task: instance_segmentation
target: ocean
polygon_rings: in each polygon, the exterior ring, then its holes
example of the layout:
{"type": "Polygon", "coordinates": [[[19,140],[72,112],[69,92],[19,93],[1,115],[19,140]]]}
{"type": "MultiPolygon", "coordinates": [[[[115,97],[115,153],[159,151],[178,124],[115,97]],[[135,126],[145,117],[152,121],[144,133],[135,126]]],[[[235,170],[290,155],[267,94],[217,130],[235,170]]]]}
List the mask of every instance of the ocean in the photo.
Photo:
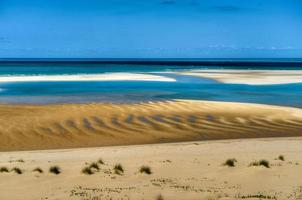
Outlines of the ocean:
{"type": "Polygon", "coordinates": [[[150,101],[157,101],[179,99],[242,102],[267,104],[298,107],[302,107],[302,83],[263,85],[231,84],[223,83],[210,79],[178,74],[175,72],[206,69],[213,69],[217,70],[226,69],[259,69],[274,70],[279,69],[302,70],[298,63],[289,68],[287,63],[279,64],[275,66],[267,65],[263,64],[258,66],[256,62],[251,65],[242,64],[230,65],[215,63],[215,65],[201,65],[189,63],[182,63],[178,65],[174,63],[155,63],[149,64],[143,63],[120,63],[116,64],[108,63],[72,62],[68,63],[56,62],[19,62],[15,63],[3,62],[0,65],[0,103],[25,104],[80,103],[104,102],[125,103],[132,103],[150,101]],[[134,78],[130,75],[133,74],[137,77],[145,75],[147,79],[134,78]],[[29,81],[39,77],[38,81],[29,81]],[[118,74],[122,74],[123,78],[119,78],[118,74]],[[172,79],[175,81],[165,81],[172,79]],[[159,80],[157,77],[163,77],[159,80]]]}

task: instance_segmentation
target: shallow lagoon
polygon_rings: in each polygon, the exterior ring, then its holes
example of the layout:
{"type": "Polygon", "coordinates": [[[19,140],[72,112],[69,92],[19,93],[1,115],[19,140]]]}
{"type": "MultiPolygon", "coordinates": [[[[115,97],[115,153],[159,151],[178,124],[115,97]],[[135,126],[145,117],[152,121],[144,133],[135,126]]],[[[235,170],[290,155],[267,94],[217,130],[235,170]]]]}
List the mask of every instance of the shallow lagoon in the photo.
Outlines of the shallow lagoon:
{"type": "MultiPolygon", "coordinates": [[[[183,99],[242,102],[257,103],[302,107],[302,83],[289,84],[267,85],[224,84],[210,79],[181,75],[177,75],[172,73],[184,70],[207,69],[226,69],[221,67],[187,66],[154,66],[132,65],[97,65],[77,64],[73,65],[51,64],[43,65],[39,64],[28,66],[29,65],[20,65],[0,66],[0,76],[41,75],[60,75],[65,76],[77,74],[96,74],[121,72],[150,74],[173,78],[176,82],[148,81],[89,81],[81,82],[77,81],[41,82],[20,82],[0,83],[0,103],[31,103],[36,104],[59,103],[75,103],[100,102],[117,102],[122,103],[126,102],[157,101],[162,100],[183,99]],[[168,74],[165,72],[173,72],[168,74]]],[[[246,69],[244,66],[240,69],[246,69]]]]}

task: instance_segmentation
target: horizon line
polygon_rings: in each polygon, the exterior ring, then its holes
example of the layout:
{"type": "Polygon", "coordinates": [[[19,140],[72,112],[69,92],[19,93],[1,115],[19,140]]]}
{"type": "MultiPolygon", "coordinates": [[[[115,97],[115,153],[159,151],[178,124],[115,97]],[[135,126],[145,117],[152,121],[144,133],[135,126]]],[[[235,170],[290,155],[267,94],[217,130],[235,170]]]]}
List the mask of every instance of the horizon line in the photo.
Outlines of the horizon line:
{"type": "Polygon", "coordinates": [[[24,64],[22,63],[31,64],[52,64],[56,63],[69,64],[113,64],[125,65],[129,64],[134,65],[166,65],[199,66],[213,66],[240,67],[243,65],[247,67],[280,67],[286,65],[286,67],[302,67],[302,58],[0,58],[0,64],[24,64]]]}

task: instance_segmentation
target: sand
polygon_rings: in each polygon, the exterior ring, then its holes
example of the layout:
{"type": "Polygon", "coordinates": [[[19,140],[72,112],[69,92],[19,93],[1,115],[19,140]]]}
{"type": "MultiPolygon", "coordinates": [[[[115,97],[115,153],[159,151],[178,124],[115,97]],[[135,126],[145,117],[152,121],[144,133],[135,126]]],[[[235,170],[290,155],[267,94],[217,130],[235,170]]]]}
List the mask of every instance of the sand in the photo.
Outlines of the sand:
{"type": "Polygon", "coordinates": [[[89,74],[67,75],[47,75],[25,76],[0,76],[0,83],[19,82],[35,82],[40,81],[38,82],[45,81],[124,81],[160,81],[167,82],[176,81],[175,79],[167,77],[156,75],[136,73],[106,73],[102,74],[89,74]]]}
{"type": "Polygon", "coordinates": [[[268,199],[282,199],[293,200],[302,199],[302,137],[288,137],[292,136],[302,136],[302,109],[294,108],[254,104],[222,102],[176,100],[163,102],[150,102],[135,104],[107,104],[103,103],[87,104],[39,105],[0,105],[0,199],[7,200],[129,200],[153,199],[178,200],[193,200],[268,199]],[[101,158],[105,164],[99,164],[100,170],[93,169],[93,175],[82,174],[82,169],[101,158]],[[251,162],[258,161],[265,158],[270,164],[269,168],[262,166],[249,166],[251,162]],[[236,158],[235,167],[229,167],[222,164],[229,158],[236,158]],[[124,172],[117,175],[112,168],[118,163],[123,166],[124,172]],[[62,172],[57,175],[48,172],[51,166],[59,166],[62,172]],[[144,165],[151,168],[151,174],[140,173],[139,168],[144,165]],[[18,166],[22,175],[10,170],[18,166]],[[43,174],[32,170],[38,167],[43,170],[43,174]],[[276,159],[282,154],[286,160],[276,159]],[[7,168],[10,172],[2,172],[7,168]]]}
{"type": "Polygon", "coordinates": [[[302,176],[302,138],[276,138],[272,139],[254,139],[211,141],[177,143],[163,144],[123,146],[92,148],[56,150],[12,152],[0,152],[0,167],[5,166],[10,169],[16,166],[23,170],[23,174],[9,173],[0,173],[0,199],[7,200],[56,200],[60,199],[83,200],[120,200],[157,199],[160,193],[165,200],[213,200],[218,199],[222,200],[239,199],[250,196],[248,199],[258,200],[262,195],[263,199],[293,200],[302,199],[302,186],[301,182],[302,176]],[[90,163],[98,160],[101,157],[106,164],[100,166],[100,171],[92,175],[84,175],[81,170],[90,163]],[[270,163],[270,168],[259,166],[249,167],[250,162],[266,158],[270,163]],[[63,170],[61,174],[55,175],[48,172],[49,166],[57,165],[63,170]],[[236,158],[238,162],[235,167],[222,166],[227,158],[236,158]],[[125,172],[121,175],[114,174],[113,167],[117,163],[121,163],[125,172]],[[143,165],[151,167],[152,175],[138,173],[139,168],[143,165]],[[40,167],[45,173],[31,172],[35,167],[40,167]],[[280,154],[284,155],[285,161],[275,160],[280,154]],[[17,161],[21,159],[25,162],[17,161]]]}
{"type": "Polygon", "coordinates": [[[302,83],[302,70],[224,70],[218,69],[220,70],[195,70],[189,71],[177,72],[178,74],[194,76],[207,78],[214,79],[220,82],[225,83],[239,84],[258,85],[282,84],[297,83],[302,83]]]}
{"type": "Polygon", "coordinates": [[[0,105],[0,151],[32,150],[66,148],[91,147],[117,145],[148,144],[152,143],[175,142],[223,139],[250,138],[279,137],[302,136],[302,110],[297,108],[241,103],[175,100],[163,102],[151,102],[135,104],[107,104],[103,103],[85,104],[41,105],[0,105]]]}

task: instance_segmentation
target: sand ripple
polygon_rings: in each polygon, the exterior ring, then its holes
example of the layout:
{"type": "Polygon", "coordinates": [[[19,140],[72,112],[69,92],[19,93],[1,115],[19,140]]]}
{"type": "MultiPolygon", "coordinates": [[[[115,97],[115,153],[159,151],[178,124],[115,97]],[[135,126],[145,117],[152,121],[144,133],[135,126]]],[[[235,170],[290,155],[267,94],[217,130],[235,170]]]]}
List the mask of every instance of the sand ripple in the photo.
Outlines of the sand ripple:
{"type": "Polygon", "coordinates": [[[0,150],[16,150],[39,149],[85,147],[98,146],[136,144],[201,140],[245,138],[302,136],[302,110],[294,108],[250,104],[217,102],[176,100],[178,101],[154,102],[135,104],[76,104],[38,106],[22,105],[0,105],[0,150]]]}

